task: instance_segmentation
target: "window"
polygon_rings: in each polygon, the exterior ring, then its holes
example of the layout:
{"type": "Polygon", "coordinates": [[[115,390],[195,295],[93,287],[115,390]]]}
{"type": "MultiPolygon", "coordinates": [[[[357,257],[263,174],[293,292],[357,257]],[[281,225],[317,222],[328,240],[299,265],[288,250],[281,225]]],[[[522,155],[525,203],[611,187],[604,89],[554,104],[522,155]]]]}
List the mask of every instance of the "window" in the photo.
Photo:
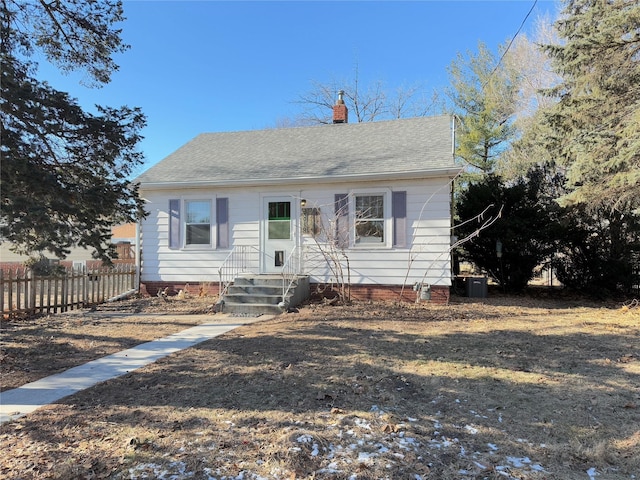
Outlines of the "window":
{"type": "Polygon", "coordinates": [[[385,237],[385,224],[384,195],[355,195],[355,244],[384,244],[386,240],[385,237]]]}
{"type": "Polygon", "coordinates": [[[302,234],[307,235],[314,237],[320,233],[321,226],[320,213],[320,208],[302,207],[302,234]]]}
{"type": "Polygon", "coordinates": [[[185,201],[185,208],[186,217],[185,228],[185,243],[187,246],[192,245],[211,245],[211,203],[208,201],[185,201]]]}
{"type": "Polygon", "coordinates": [[[291,202],[269,202],[268,219],[268,239],[290,239],[291,235],[291,217],[290,213],[291,202]]]}

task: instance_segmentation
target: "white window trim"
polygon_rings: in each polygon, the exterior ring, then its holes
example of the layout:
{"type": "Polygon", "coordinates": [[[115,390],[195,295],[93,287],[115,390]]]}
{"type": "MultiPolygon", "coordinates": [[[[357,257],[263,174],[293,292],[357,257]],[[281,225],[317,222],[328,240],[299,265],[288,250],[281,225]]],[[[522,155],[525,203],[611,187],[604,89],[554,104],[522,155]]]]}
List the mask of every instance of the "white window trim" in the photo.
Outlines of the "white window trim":
{"type": "Polygon", "coordinates": [[[207,251],[215,249],[215,241],[217,233],[216,228],[216,214],[214,206],[215,204],[215,197],[189,196],[183,196],[181,199],[181,220],[180,224],[182,243],[182,250],[195,251],[207,251]],[[209,221],[210,227],[209,232],[210,236],[210,240],[209,244],[198,244],[188,245],[187,242],[186,228],[187,224],[187,202],[209,202],[209,208],[210,217],[209,221]]]}
{"type": "Polygon", "coordinates": [[[391,200],[391,189],[385,188],[370,188],[368,189],[355,189],[349,191],[349,226],[350,238],[349,240],[350,248],[358,250],[385,249],[391,249],[393,241],[392,236],[392,230],[393,224],[391,200]],[[373,243],[356,243],[356,196],[362,195],[382,195],[384,206],[384,241],[379,244],[373,243]]]}

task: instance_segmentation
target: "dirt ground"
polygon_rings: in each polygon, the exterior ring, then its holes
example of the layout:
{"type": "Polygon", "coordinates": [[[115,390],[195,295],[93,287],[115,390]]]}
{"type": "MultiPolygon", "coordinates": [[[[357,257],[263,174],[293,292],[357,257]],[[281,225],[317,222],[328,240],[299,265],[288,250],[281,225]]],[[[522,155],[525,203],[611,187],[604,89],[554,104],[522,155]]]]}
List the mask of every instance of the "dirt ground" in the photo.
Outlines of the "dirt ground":
{"type": "MultiPolygon", "coordinates": [[[[574,298],[512,297],[493,295],[486,299],[453,298],[450,305],[358,303],[346,306],[310,306],[237,329],[124,376],[100,384],[0,427],[0,479],[139,479],[143,478],[241,480],[276,479],[413,479],[640,479],[640,308],[634,300],[600,304],[574,298]]],[[[30,320],[3,321],[0,348],[0,387],[5,390],[216,317],[212,309],[213,297],[181,299],[141,298],[103,305],[92,311],[84,310],[30,320]]]]}

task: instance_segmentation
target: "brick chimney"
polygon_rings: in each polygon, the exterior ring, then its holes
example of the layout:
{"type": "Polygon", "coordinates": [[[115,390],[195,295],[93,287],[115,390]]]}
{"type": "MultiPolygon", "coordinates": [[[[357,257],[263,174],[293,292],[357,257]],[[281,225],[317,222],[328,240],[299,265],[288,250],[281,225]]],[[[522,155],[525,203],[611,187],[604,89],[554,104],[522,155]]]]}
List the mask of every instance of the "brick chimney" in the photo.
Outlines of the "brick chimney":
{"type": "Polygon", "coordinates": [[[338,98],[335,105],[333,107],[333,124],[340,123],[348,123],[348,110],[345,104],[343,99],[344,91],[340,90],[338,93],[338,98]]]}

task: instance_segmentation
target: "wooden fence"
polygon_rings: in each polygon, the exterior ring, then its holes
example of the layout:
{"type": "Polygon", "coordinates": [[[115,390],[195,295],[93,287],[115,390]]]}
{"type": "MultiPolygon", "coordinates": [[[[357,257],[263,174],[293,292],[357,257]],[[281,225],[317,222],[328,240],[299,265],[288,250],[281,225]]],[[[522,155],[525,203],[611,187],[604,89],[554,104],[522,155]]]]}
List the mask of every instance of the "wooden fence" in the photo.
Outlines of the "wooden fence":
{"type": "Polygon", "coordinates": [[[57,313],[80,308],[105,302],[136,290],[136,265],[125,264],[107,268],[94,269],[89,271],[85,269],[68,271],[62,275],[42,276],[37,276],[27,269],[12,271],[0,271],[0,308],[3,318],[14,316],[42,313],[57,313]]]}

